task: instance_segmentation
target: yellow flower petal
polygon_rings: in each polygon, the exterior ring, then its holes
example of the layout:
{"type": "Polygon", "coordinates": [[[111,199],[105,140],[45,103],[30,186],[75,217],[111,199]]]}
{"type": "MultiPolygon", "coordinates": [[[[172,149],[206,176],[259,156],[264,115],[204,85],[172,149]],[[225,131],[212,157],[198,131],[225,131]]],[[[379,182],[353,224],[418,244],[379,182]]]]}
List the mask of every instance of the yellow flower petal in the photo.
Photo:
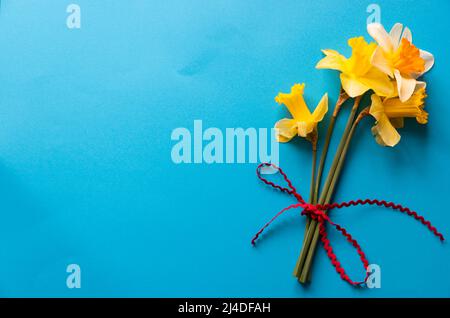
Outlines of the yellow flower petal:
{"type": "Polygon", "coordinates": [[[383,50],[381,47],[377,47],[374,52],[372,56],[371,62],[373,66],[374,66],[384,73],[390,76],[390,77],[394,77],[393,70],[393,69],[389,60],[387,59],[383,50]]]}
{"type": "Polygon", "coordinates": [[[371,88],[377,95],[382,96],[390,96],[394,94],[395,90],[394,86],[389,77],[378,69],[373,68],[368,72],[359,78],[360,82],[366,86],[371,88]]]}
{"type": "Polygon", "coordinates": [[[376,124],[371,129],[377,143],[384,146],[393,146],[399,142],[400,136],[390,121],[384,110],[384,106],[380,97],[373,93],[371,96],[372,103],[370,107],[369,112],[376,120],[376,124]]]}
{"type": "Polygon", "coordinates": [[[416,90],[418,90],[422,88],[425,90],[426,88],[426,82],[422,81],[416,81],[416,90]]]}
{"type": "Polygon", "coordinates": [[[394,73],[397,83],[398,94],[401,101],[404,102],[408,100],[412,95],[416,86],[416,79],[403,77],[398,70],[395,70],[394,73]]]}
{"type": "Polygon", "coordinates": [[[353,98],[361,95],[370,89],[371,88],[366,85],[365,85],[358,80],[357,78],[353,77],[350,76],[344,73],[341,73],[340,77],[343,89],[344,89],[348,96],[352,97],[353,98]]]}
{"type": "Polygon", "coordinates": [[[321,122],[328,110],[328,95],[329,94],[325,93],[320,101],[317,106],[312,115],[314,123],[315,122],[321,122]]]}
{"type": "Polygon", "coordinates": [[[392,28],[389,33],[389,35],[393,44],[394,49],[397,49],[401,39],[403,29],[403,25],[400,23],[396,23],[392,28]]]}
{"type": "Polygon", "coordinates": [[[368,33],[372,36],[384,51],[389,52],[393,51],[393,44],[391,38],[382,25],[378,23],[372,23],[367,25],[367,29],[368,33]]]}
{"type": "Polygon", "coordinates": [[[287,94],[285,93],[279,93],[275,100],[278,104],[284,104],[288,109],[291,114],[296,120],[301,121],[308,121],[311,117],[311,113],[308,108],[304,100],[303,95],[305,84],[296,84],[291,88],[291,92],[287,94]]]}
{"type": "Polygon", "coordinates": [[[403,38],[407,40],[412,43],[412,34],[409,28],[407,27],[405,27],[405,28],[402,35],[401,39],[403,39],[403,38]]]}
{"type": "Polygon", "coordinates": [[[322,51],[326,56],[321,60],[317,63],[316,68],[319,69],[332,69],[340,71],[344,71],[344,65],[347,59],[336,51],[332,50],[322,50],[322,51]]]}
{"type": "Polygon", "coordinates": [[[432,67],[434,64],[434,56],[430,53],[424,50],[420,50],[420,57],[425,61],[425,65],[424,72],[419,75],[421,75],[424,73],[428,72],[432,67]]]}
{"type": "Polygon", "coordinates": [[[371,63],[371,58],[376,48],[376,43],[367,43],[363,37],[356,37],[348,40],[348,44],[352,49],[352,54],[348,61],[346,68],[346,72],[351,73],[357,76],[361,76],[367,73],[373,67],[371,63]]]}
{"type": "Polygon", "coordinates": [[[278,142],[287,142],[291,140],[297,133],[297,122],[293,119],[289,119],[285,118],[278,121],[275,125],[276,133],[275,135],[278,142]]]}
{"type": "Polygon", "coordinates": [[[379,119],[384,112],[384,106],[379,96],[375,94],[372,94],[371,96],[371,100],[372,102],[369,111],[370,115],[371,115],[377,120],[379,119]]]}
{"type": "Polygon", "coordinates": [[[309,134],[312,133],[317,124],[318,123],[312,122],[306,122],[302,121],[297,123],[298,133],[299,136],[304,137],[308,137],[309,134]]]}
{"type": "Polygon", "coordinates": [[[397,131],[391,123],[388,117],[383,113],[377,121],[376,125],[372,127],[372,134],[374,135],[375,139],[380,145],[393,147],[399,142],[401,137],[397,131]]]}

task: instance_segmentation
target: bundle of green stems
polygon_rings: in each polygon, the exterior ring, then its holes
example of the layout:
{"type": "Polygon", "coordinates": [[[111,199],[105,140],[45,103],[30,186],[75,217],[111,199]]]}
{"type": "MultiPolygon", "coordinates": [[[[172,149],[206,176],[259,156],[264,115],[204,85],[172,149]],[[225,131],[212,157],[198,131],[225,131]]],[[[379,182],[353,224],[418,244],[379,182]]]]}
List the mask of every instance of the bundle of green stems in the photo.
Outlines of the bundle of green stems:
{"type": "MultiPolygon", "coordinates": [[[[362,95],[353,99],[353,105],[329,171],[319,196],[320,184],[330,143],[333,133],[337,117],[339,114],[342,106],[349,98],[341,87],[340,94],[335,106],[328,128],[317,171],[316,173],[317,163],[317,135],[310,139],[312,146],[312,167],[311,182],[310,203],[315,204],[326,204],[330,203],[340,174],[342,169],[350,142],[357,126],[361,119],[368,114],[368,108],[364,109],[357,115],[362,95]]],[[[293,273],[301,283],[307,283],[310,279],[311,267],[319,237],[319,227],[316,221],[308,217],[302,248],[293,273]]]]}

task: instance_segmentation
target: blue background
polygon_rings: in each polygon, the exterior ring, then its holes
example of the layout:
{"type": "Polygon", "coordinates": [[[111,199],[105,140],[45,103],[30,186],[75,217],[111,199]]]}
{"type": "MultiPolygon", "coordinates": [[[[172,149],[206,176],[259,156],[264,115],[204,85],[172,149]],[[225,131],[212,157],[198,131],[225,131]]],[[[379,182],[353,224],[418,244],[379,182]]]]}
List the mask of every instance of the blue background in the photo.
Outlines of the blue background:
{"type": "MultiPolygon", "coordinates": [[[[305,220],[292,211],[270,229],[255,249],[250,244],[251,237],[276,211],[293,202],[292,198],[266,188],[255,177],[256,164],[174,164],[171,159],[171,131],[179,126],[193,130],[193,119],[202,119],[204,127],[270,127],[288,113],[274,103],[274,96],[297,82],[307,82],[306,99],[313,107],[327,90],[334,105],[339,85],[336,72],[314,69],[323,48],[334,48],[348,55],[347,38],[365,34],[368,1],[101,1],[73,0],[81,6],[82,29],[72,31],[66,27],[66,7],[72,1],[2,0],[0,20],[0,296],[138,296],[359,297],[450,297],[449,244],[442,244],[421,225],[403,215],[375,207],[354,208],[333,213],[333,220],[345,226],[360,241],[371,262],[382,266],[382,289],[354,289],[340,279],[321,248],[316,255],[312,284],[303,288],[291,275],[299,251],[305,220]],[[66,288],[67,264],[80,264],[82,272],[82,289],[66,288]]],[[[429,125],[421,127],[412,120],[401,130],[402,142],[392,150],[376,145],[369,131],[373,120],[366,120],[356,134],[335,200],[376,197],[403,203],[425,215],[449,237],[450,214],[444,203],[449,194],[450,130],[449,50],[448,39],[450,2],[445,0],[406,1],[379,1],[382,23],[389,29],[397,20],[411,27],[415,44],[435,54],[436,66],[427,74],[429,125]]],[[[304,195],[309,192],[310,155],[308,143],[300,140],[280,146],[281,165],[304,195]]],[[[363,275],[357,255],[339,235],[331,234],[334,246],[350,274],[358,279],[363,275]]],[[[337,133],[343,129],[348,105],[337,123],[337,133]]],[[[338,133],[331,146],[336,148],[338,133]]]]}

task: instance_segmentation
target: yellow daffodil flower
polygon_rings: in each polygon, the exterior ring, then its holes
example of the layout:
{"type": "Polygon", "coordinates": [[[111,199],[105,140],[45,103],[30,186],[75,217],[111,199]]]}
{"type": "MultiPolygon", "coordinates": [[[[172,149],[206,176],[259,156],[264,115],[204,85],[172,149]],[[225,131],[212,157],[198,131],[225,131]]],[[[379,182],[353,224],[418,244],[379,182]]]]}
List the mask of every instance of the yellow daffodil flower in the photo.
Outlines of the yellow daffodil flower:
{"type": "Polygon", "coordinates": [[[315,68],[322,69],[333,69],[341,72],[340,77],[343,89],[351,97],[356,97],[361,95],[371,89],[379,96],[387,96],[392,94],[394,89],[389,77],[371,64],[371,58],[377,46],[373,43],[368,44],[363,37],[356,37],[348,40],[348,44],[352,49],[352,54],[350,58],[345,57],[333,50],[322,50],[326,57],[319,61],[315,68]]]}
{"type": "Polygon", "coordinates": [[[428,114],[424,109],[424,101],[426,97],[425,85],[422,81],[416,88],[412,95],[406,102],[402,102],[399,97],[394,97],[382,99],[374,93],[371,97],[372,101],[369,112],[376,119],[376,124],[371,129],[376,141],[381,145],[394,147],[400,140],[400,136],[396,129],[397,128],[403,128],[403,119],[406,117],[411,117],[416,118],[417,122],[421,124],[426,124],[428,121],[428,114]]]}
{"type": "Polygon", "coordinates": [[[376,67],[383,72],[391,77],[396,79],[398,92],[401,101],[406,102],[415,91],[417,81],[415,80],[429,70],[434,65],[434,58],[432,54],[424,50],[420,50],[412,44],[412,35],[410,30],[399,23],[395,24],[388,34],[382,25],[378,23],[372,23],[367,26],[368,33],[376,40],[379,45],[374,51],[371,62],[376,67]]]}
{"type": "Polygon", "coordinates": [[[293,118],[286,118],[282,119],[275,124],[276,132],[277,130],[276,137],[278,142],[288,142],[296,135],[310,139],[312,133],[316,131],[317,125],[324,117],[324,116],[328,110],[328,97],[325,93],[313,113],[311,113],[303,98],[305,84],[295,84],[291,89],[291,93],[279,93],[274,100],[279,104],[283,104],[287,107],[293,118]]]}

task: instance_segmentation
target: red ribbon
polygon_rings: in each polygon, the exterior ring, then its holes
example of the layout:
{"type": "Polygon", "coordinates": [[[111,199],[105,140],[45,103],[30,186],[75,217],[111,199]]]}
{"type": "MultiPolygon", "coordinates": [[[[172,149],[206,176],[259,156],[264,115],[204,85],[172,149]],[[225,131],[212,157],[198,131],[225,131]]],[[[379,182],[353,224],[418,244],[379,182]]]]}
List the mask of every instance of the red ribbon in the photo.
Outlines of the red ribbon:
{"type": "Polygon", "coordinates": [[[275,165],[270,163],[262,163],[257,168],[257,177],[266,184],[281,191],[293,196],[297,199],[298,203],[290,205],[279,212],[255,234],[251,242],[253,246],[261,233],[274,221],[282,214],[287,211],[296,208],[303,208],[301,215],[306,215],[317,221],[319,225],[319,231],[322,243],[326,252],[337,272],[342,279],[353,285],[361,285],[365,284],[369,276],[367,269],[369,265],[367,258],[358,243],[344,228],[330,220],[328,215],[324,211],[346,207],[362,205],[376,205],[394,209],[407,214],[417,220],[424,225],[436,236],[443,242],[445,237],[428,221],[414,211],[395,203],[382,200],[360,199],[340,203],[322,204],[308,204],[297,191],[287,176],[282,169],[275,165]],[[358,253],[363,264],[366,274],[364,281],[354,281],[348,276],[338,260],[330,244],[325,227],[326,222],[334,227],[354,246],[358,253]],[[272,167],[282,175],[289,188],[282,187],[268,180],[261,175],[261,167],[272,167]]]}

